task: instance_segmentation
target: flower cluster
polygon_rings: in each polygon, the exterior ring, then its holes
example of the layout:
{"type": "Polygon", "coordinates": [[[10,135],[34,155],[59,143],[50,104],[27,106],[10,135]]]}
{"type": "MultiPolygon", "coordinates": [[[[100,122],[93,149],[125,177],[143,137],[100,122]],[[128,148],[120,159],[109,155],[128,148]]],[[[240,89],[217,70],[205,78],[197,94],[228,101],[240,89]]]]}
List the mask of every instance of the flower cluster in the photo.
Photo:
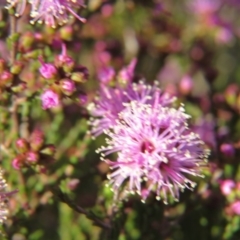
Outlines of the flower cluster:
{"type": "Polygon", "coordinates": [[[63,45],[63,49],[61,54],[56,57],[54,63],[44,63],[40,58],[41,66],[39,71],[42,78],[43,82],[45,82],[48,87],[44,91],[41,96],[42,106],[43,109],[47,109],[59,106],[60,104],[60,100],[64,97],[70,97],[81,98],[82,92],[80,88],[79,84],[86,81],[88,77],[88,72],[86,68],[82,66],[77,66],[72,58],[68,56],[66,50],[65,45],[63,45]]]}
{"type": "Polygon", "coordinates": [[[11,192],[6,192],[5,188],[7,187],[6,181],[4,180],[2,175],[3,173],[1,169],[0,170],[0,223],[1,223],[6,220],[6,218],[8,214],[8,208],[7,204],[9,197],[10,197],[17,192],[16,190],[11,192]]]}
{"type": "Polygon", "coordinates": [[[15,7],[16,9],[16,16],[20,16],[23,14],[26,7],[28,1],[31,5],[31,11],[30,16],[31,14],[32,19],[31,23],[39,22],[40,23],[44,23],[49,26],[54,27],[56,27],[57,24],[61,25],[67,23],[72,16],[73,16],[82,22],[85,22],[86,20],[78,15],[74,10],[80,7],[84,7],[84,3],[83,0],[40,0],[42,1],[36,0],[7,0],[8,4],[7,8],[10,8],[15,7]]]}
{"type": "Polygon", "coordinates": [[[174,99],[163,93],[156,85],[152,86],[148,85],[143,82],[137,83],[128,82],[124,89],[119,86],[114,88],[102,85],[99,98],[89,108],[90,112],[93,117],[90,122],[93,128],[92,133],[96,136],[104,132],[108,137],[106,141],[107,145],[100,148],[96,151],[102,154],[102,160],[109,164],[112,170],[109,176],[110,181],[109,185],[111,185],[116,197],[122,192],[121,199],[132,193],[138,193],[144,202],[151,192],[156,192],[157,199],[162,199],[166,204],[171,195],[176,201],[179,197],[179,191],[185,188],[191,189],[195,186],[195,182],[188,176],[202,176],[201,171],[209,152],[204,148],[204,144],[198,135],[189,130],[187,122],[190,116],[185,113],[183,105],[178,108],[174,108],[172,103],[174,99]],[[117,153],[117,160],[112,162],[105,157],[113,153],[117,153]]]}

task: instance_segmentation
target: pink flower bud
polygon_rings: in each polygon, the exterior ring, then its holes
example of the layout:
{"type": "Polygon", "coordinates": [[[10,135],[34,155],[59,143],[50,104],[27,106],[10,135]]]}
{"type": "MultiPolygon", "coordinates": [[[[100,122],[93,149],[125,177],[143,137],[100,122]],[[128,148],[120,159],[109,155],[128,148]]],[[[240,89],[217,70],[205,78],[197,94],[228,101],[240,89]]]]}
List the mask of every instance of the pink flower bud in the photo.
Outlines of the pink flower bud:
{"type": "Polygon", "coordinates": [[[180,81],[179,88],[181,93],[185,95],[187,95],[192,91],[193,87],[193,82],[192,78],[188,75],[185,75],[180,81]]]}
{"type": "Polygon", "coordinates": [[[67,54],[66,46],[63,43],[62,46],[62,53],[56,57],[54,62],[57,67],[61,67],[64,71],[64,72],[69,73],[72,71],[75,65],[75,63],[73,59],[68,55],[67,54]]]}
{"type": "Polygon", "coordinates": [[[56,107],[60,105],[60,102],[58,94],[57,94],[53,91],[49,89],[45,91],[41,96],[42,104],[42,108],[45,110],[51,108],[56,107]]]}
{"type": "Polygon", "coordinates": [[[30,145],[32,150],[36,151],[40,150],[44,143],[44,137],[43,133],[39,130],[35,130],[32,134],[30,138],[30,145]]]}
{"type": "Polygon", "coordinates": [[[25,153],[29,148],[29,146],[27,140],[23,138],[19,138],[16,142],[16,146],[17,150],[21,153],[25,153]]]}
{"type": "Polygon", "coordinates": [[[6,86],[6,84],[8,85],[12,82],[13,78],[13,76],[10,72],[6,71],[5,71],[1,73],[0,76],[0,86],[6,86]]]}
{"type": "Polygon", "coordinates": [[[20,156],[18,156],[12,160],[12,167],[16,170],[20,170],[20,169],[23,165],[22,161],[22,157],[20,156]]]}
{"type": "Polygon", "coordinates": [[[53,64],[47,64],[43,63],[39,70],[39,71],[44,78],[49,79],[54,78],[56,76],[57,72],[57,70],[53,64]]]}
{"type": "Polygon", "coordinates": [[[39,158],[39,156],[36,152],[30,151],[26,154],[26,159],[29,163],[33,163],[33,164],[37,162],[39,158]]]}
{"type": "Polygon", "coordinates": [[[125,83],[127,83],[132,82],[134,75],[134,70],[136,66],[137,62],[137,60],[135,57],[130,63],[130,64],[121,70],[119,74],[119,78],[125,83]]]}
{"type": "Polygon", "coordinates": [[[75,91],[75,84],[72,80],[68,79],[63,79],[65,80],[61,80],[60,85],[61,85],[61,89],[63,93],[69,96],[70,95],[75,91]]]}

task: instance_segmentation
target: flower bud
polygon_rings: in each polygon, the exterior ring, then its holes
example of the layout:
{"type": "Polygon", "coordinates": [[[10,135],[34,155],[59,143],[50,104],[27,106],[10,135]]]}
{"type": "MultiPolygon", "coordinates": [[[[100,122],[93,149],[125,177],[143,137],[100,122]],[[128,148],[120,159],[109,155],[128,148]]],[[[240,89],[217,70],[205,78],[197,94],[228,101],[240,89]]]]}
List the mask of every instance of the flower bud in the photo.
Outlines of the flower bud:
{"type": "Polygon", "coordinates": [[[240,94],[239,92],[236,102],[236,108],[239,113],[240,113],[240,94]]]}
{"type": "Polygon", "coordinates": [[[34,38],[34,34],[31,32],[25,32],[27,33],[23,34],[19,41],[20,48],[24,50],[24,51],[29,50],[31,49],[32,45],[33,44],[35,39],[34,38]]]}
{"type": "Polygon", "coordinates": [[[39,130],[35,130],[32,134],[30,138],[30,145],[32,150],[35,151],[36,151],[40,150],[44,143],[44,137],[43,132],[42,132],[39,130]]]}
{"type": "Polygon", "coordinates": [[[184,95],[186,95],[190,94],[193,88],[193,82],[192,78],[188,75],[185,75],[180,81],[179,88],[180,92],[184,95]]]}
{"type": "Polygon", "coordinates": [[[26,159],[29,163],[33,164],[37,163],[37,162],[39,158],[39,156],[36,152],[30,151],[26,153],[26,159]]]}
{"type": "Polygon", "coordinates": [[[25,55],[24,53],[24,58],[28,60],[29,59],[38,59],[42,54],[42,50],[38,49],[30,51],[28,51],[25,55]]]}
{"type": "Polygon", "coordinates": [[[4,87],[8,86],[12,83],[13,77],[13,76],[10,72],[6,71],[4,71],[4,72],[0,74],[0,87],[4,87]]]}
{"type": "Polygon", "coordinates": [[[239,91],[239,87],[235,84],[230,84],[232,85],[229,85],[225,91],[224,95],[227,102],[231,107],[235,107],[236,102],[237,98],[237,95],[239,91]]]}
{"type": "Polygon", "coordinates": [[[73,27],[69,25],[65,26],[60,29],[60,35],[61,39],[68,41],[71,41],[73,36],[73,27]]]}
{"type": "Polygon", "coordinates": [[[55,59],[54,63],[56,67],[60,67],[63,68],[63,69],[65,73],[69,73],[73,71],[75,64],[73,59],[69,56],[68,57],[66,47],[63,43],[62,46],[62,53],[59,55],[55,57],[55,59]]]}
{"type": "Polygon", "coordinates": [[[15,93],[19,93],[26,89],[26,83],[24,82],[22,82],[17,85],[11,87],[11,90],[15,93]]]}
{"type": "Polygon", "coordinates": [[[21,170],[19,169],[23,167],[23,162],[24,158],[23,155],[18,155],[17,157],[12,160],[12,167],[17,170],[21,170]]]}
{"type": "Polygon", "coordinates": [[[222,152],[225,156],[229,157],[233,157],[235,153],[235,150],[232,144],[224,143],[220,146],[220,148],[221,154],[222,152]]]}
{"type": "Polygon", "coordinates": [[[113,79],[115,75],[115,72],[113,68],[111,67],[104,67],[106,68],[102,68],[99,72],[98,75],[98,79],[99,79],[101,83],[106,84],[110,83],[113,79]]]}
{"type": "Polygon", "coordinates": [[[42,148],[41,153],[46,154],[52,156],[55,154],[56,150],[55,146],[52,144],[48,144],[46,145],[45,145],[43,149],[42,148]]]}
{"type": "Polygon", "coordinates": [[[56,67],[60,67],[63,68],[63,69],[65,73],[69,73],[73,71],[74,67],[75,64],[73,59],[70,57],[66,55],[67,56],[63,55],[59,55],[55,57],[55,59],[54,63],[56,67]]]}
{"type": "Polygon", "coordinates": [[[60,105],[60,102],[59,95],[55,92],[50,89],[48,89],[41,95],[42,107],[45,110],[51,108],[56,107],[60,105]]]}
{"type": "Polygon", "coordinates": [[[83,94],[79,94],[78,99],[80,103],[80,104],[85,105],[86,104],[88,99],[87,100],[87,95],[82,93],[83,94]]]}
{"type": "Polygon", "coordinates": [[[72,95],[75,90],[75,83],[71,80],[68,79],[64,79],[60,81],[60,84],[62,92],[68,96],[72,95]]]}
{"type": "Polygon", "coordinates": [[[87,81],[89,77],[89,73],[87,68],[84,66],[81,65],[77,66],[74,70],[76,71],[71,75],[71,79],[77,82],[79,82],[83,83],[87,81]]]}
{"type": "Polygon", "coordinates": [[[71,190],[72,190],[72,191],[76,189],[80,181],[80,180],[75,178],[73,179],[69,179],[71,180],[67,183],[67,187],[71,190]]]}
{"type": "Polygon", "coordinates": [[[16,75],[20,73],[22,71],[23,67],[23,63],[19,61],[15,61],[11,67],[10,71],[11,73],[16,75]]]}
{"type": "Polygon", "coordinates": [[[22,138],[20,138],[16,141],[15,146],[16,144],[16,148],[19,153],[24,153],[28,151],[29,147],[29,145],[26,139],[22,138]]]}
{"type": "Polygon", "coordinates": [[[129,65],[125,67],[120,71],[118,76],[121,82],[125,84],[126,84],[132,81],[134,76],[134,70],[136,66],[137,62],[137,60],[135,57],[129,64],[129,65]]]}
{"type": "Polygon", "coordinates": [[[49,64],[45,63],[42,62],[42,66],[40,67],[39,71],[42,76],[47,79],[51,79],[55,77],[57,74],[57,70],[53,64],[49,64]]]}

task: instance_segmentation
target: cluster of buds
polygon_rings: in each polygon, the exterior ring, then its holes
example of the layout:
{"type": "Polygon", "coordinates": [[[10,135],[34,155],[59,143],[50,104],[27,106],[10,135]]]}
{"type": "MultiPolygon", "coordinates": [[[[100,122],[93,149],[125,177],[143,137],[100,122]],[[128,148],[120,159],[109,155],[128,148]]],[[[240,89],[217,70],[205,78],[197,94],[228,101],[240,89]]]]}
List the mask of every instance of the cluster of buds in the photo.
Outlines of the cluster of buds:
{"type": "Polygon", "coordinates": [[[14,92],[18,92],[23,90],[25,88],[25,84],[14,76],[18,75],[21,72],[23,65],[24,64],[16,60],[9,69],[9,67],[7,65],[5,61],[6,60],[0,59],[0,92],[1,94],[6,90],[14,92]]]}
{"type": "Polygon", "coordinates": [[[62,53],[55,58],[54,63],[46,63],[40,58],[41,66],[39,70],[43,81],[47,87],[44,91],[41,96],[42,105],[43,109],[46,109],[58,106],[60,105],[60,101],[65,97],[70,97],[74,99],[78,99],[81,100],[82,92],[80,84],[85,82],[88,78],[88,71],[86,67],[82,66],[77,66],[72,58],[67,54],[65,46],[63,44],[62,53]]]}
{"type": "Polygon", "coordinates": [[[31,135],[29,139],[30,140],[23,139],[25,138],[19,138],[16,142],[16,147],[18,154],[12,161],[12,165],[14,169],[19,170],[24,167],[26,167],[38,165],[43,166],[49,163],[53,160],[54,152],[55,154],[55,149],[54,145],[50,144],[46,144],[45,142],[43,133],[39,130],[35,130],[31,135]]]}

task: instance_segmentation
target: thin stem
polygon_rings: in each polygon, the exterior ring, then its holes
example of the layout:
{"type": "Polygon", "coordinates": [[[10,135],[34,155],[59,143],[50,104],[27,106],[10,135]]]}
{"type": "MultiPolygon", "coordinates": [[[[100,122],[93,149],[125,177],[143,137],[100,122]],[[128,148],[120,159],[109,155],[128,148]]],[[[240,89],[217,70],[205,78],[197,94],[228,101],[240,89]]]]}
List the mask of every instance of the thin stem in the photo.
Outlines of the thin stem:
{"type": "MultiPolygon", "coordinates": [[[[17,27],[17,19],[15,15],[13,14],[8,15],[10,16],[10,36],[12,36],[16,33],[17,27]]],[[[16,42],[14,42],[11,47],[10,52],[10,62],[12,65],[15,60],[17,50],[17,46],[16,42]]]]}
{"type": "Polygon", "coordinates": [[[93,212],[89,211],[86,210],[81,207],[73,202],[73,201],[69,199],[67,195],[65,195],[59,188],[55,188],[57,189],[53,190],[54,195],[56,195],[59,199],[61,202],[65,203],[72,209],[79,213],[81,213],[85,215],[86,217],[94,222],[94,224],[104,229],[109,230],[111,229],[111,226],[107,223],[105,222],[94,214],[93,212]]]}

